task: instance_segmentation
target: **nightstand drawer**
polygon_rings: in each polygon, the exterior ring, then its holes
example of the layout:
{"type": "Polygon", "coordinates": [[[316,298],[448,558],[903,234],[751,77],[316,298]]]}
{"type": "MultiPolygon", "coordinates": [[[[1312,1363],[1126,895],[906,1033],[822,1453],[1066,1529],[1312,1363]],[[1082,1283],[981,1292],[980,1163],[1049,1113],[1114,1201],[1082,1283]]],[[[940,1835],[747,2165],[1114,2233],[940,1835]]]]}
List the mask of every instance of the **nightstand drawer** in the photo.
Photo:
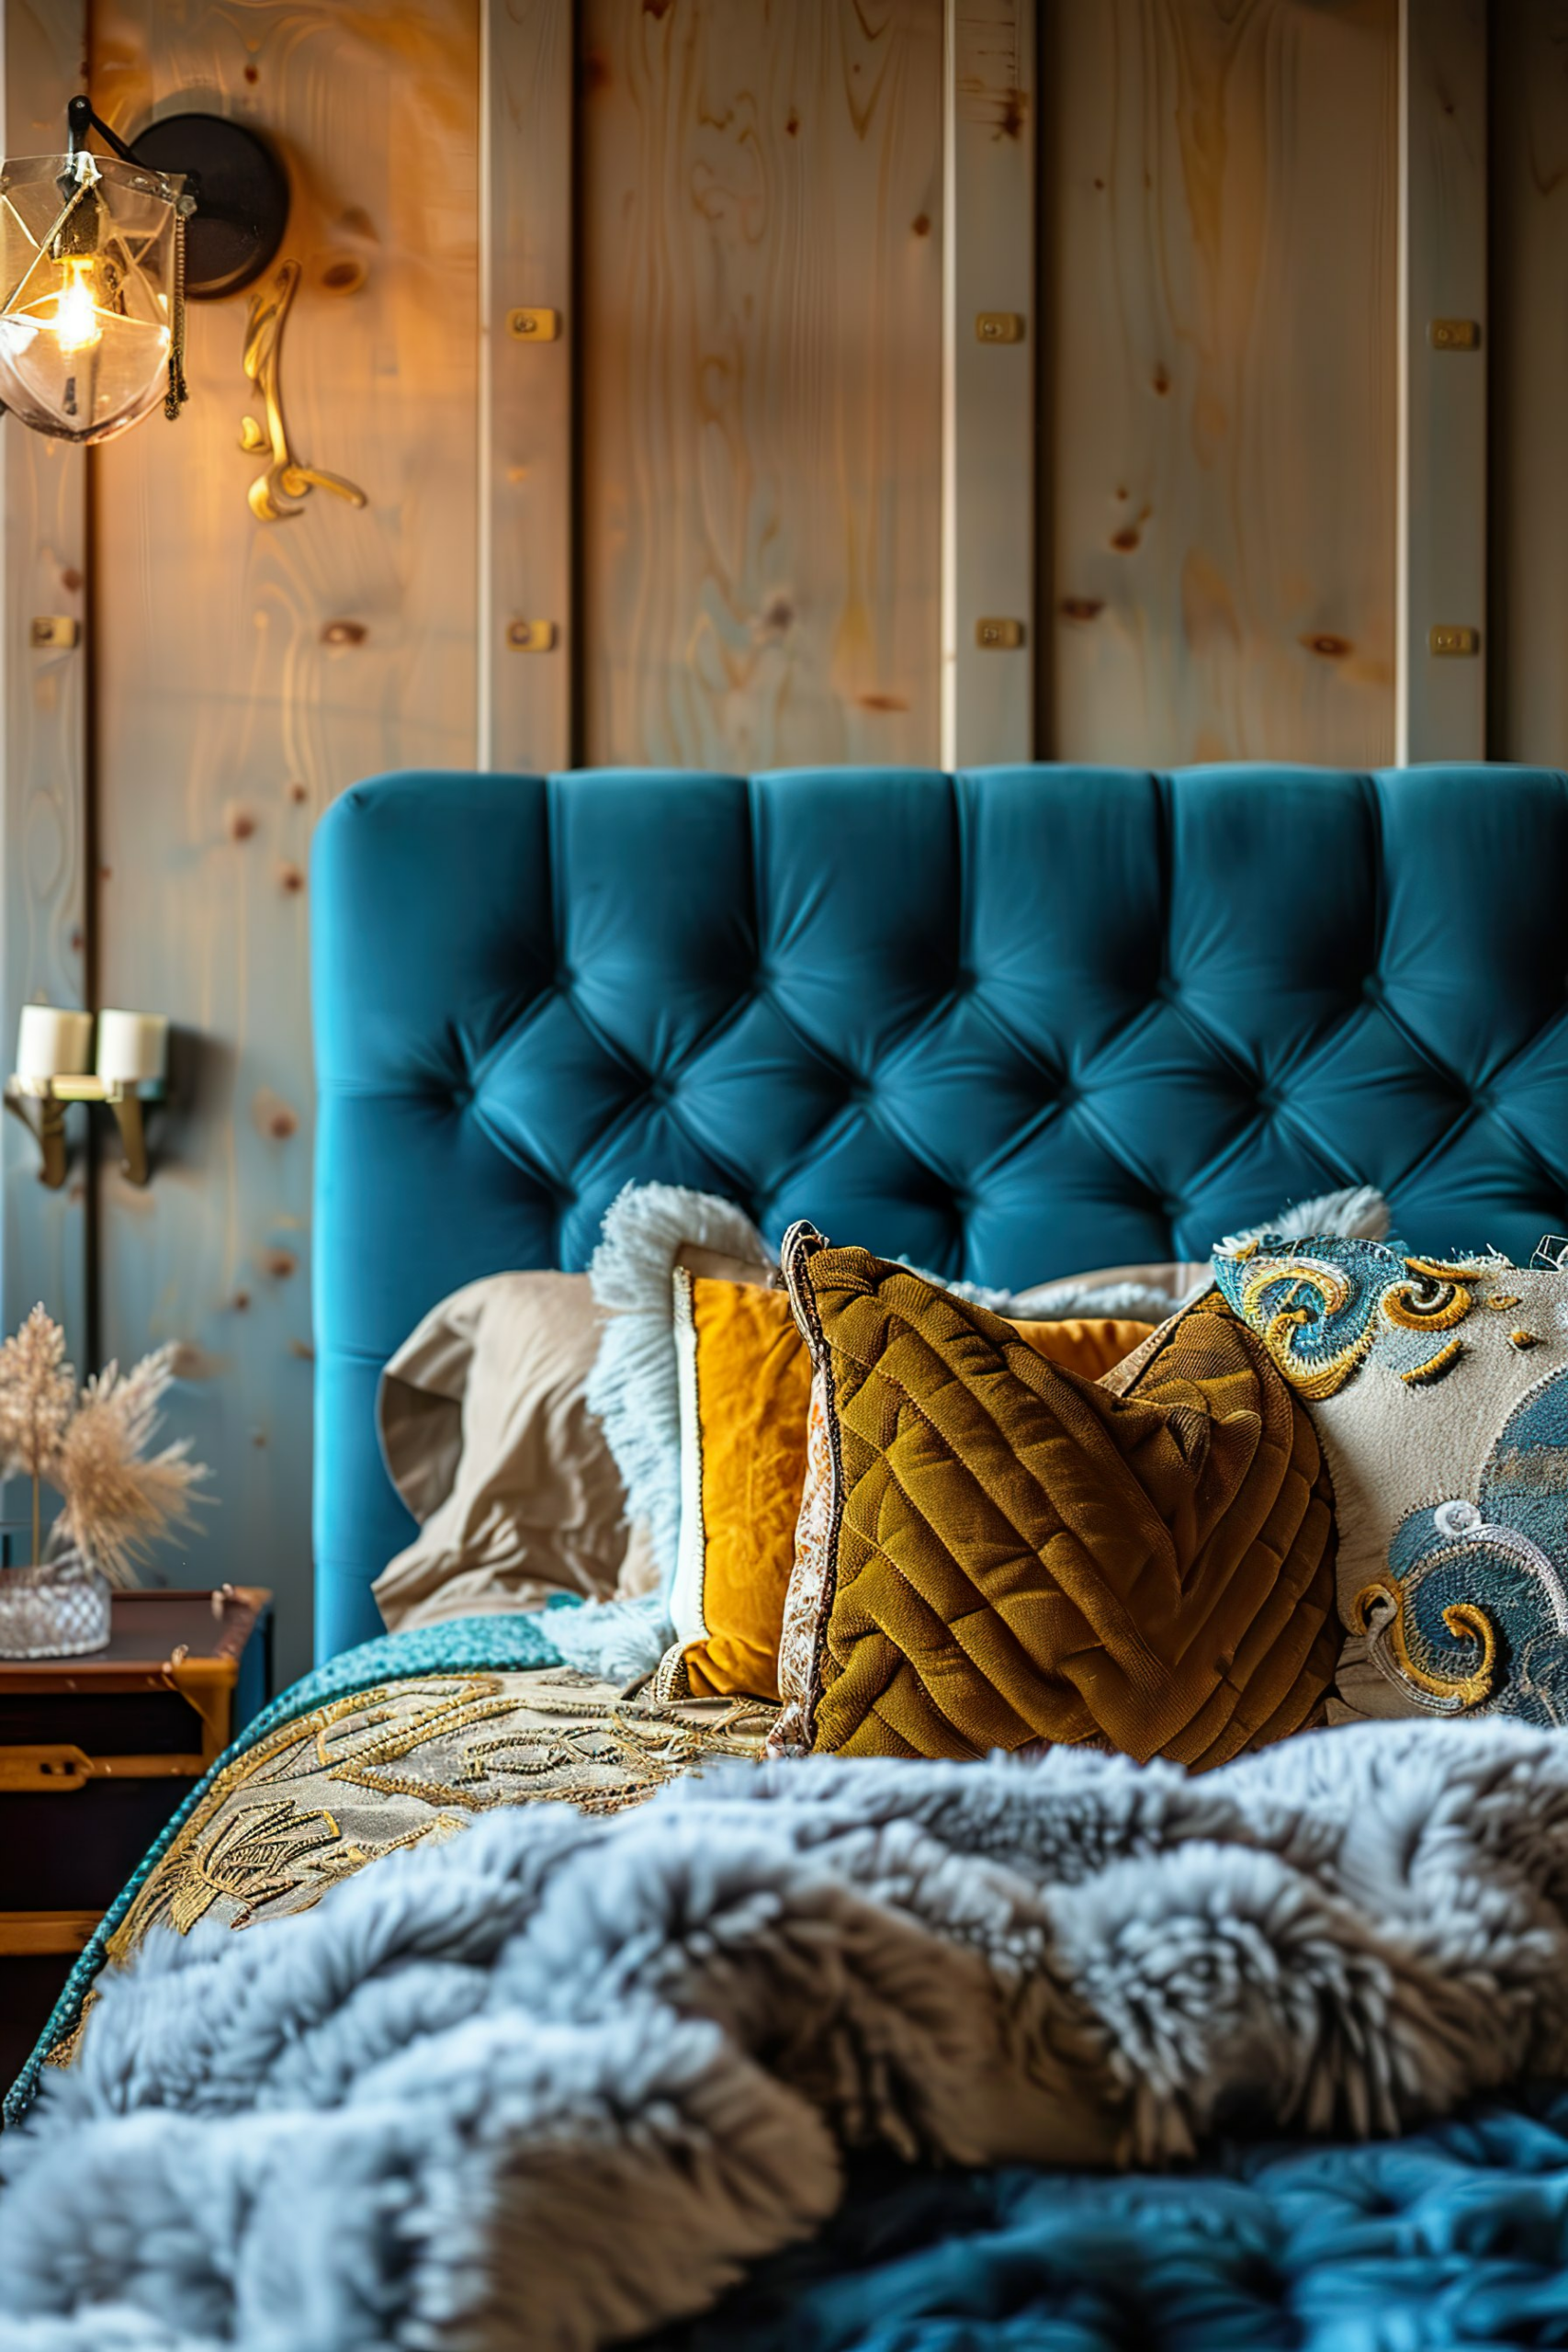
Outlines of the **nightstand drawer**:
{"type": "Polygon", "coordinates": [[[202,1738],[190,1704],[178,1691],[172,1689],[101,1694],[83,1690],[69,1693],[0,1691],[0,1788],[12,1786],[15,1775],[7,1771],[6,1754],[17,1747],[77,1746],[90,1755],[103,1758],[118,1752],[170,1755],[199,1751],[202,1738]]]}
{"type": "Polygon", "coordinates": [[[13,1913],[49,1910],[106,1909],[194,1783],[194,1776],[175,1780],[96,1782],[62,1800],[0,1794],[0,1954],[6,1950],[6,1918],[13,1913]]]}
{"type": "Polygon", "coordinates": [[[270,1594],[244,1588],[220,1595],[137,1591],[114,1595],[112,1636],[107,1649],[84,1658],[0,1662],[0,2075],[7,2084],[24,2062],[78,1952],[151,1846],[209,1767],[270,1697],[270,1594]]]}

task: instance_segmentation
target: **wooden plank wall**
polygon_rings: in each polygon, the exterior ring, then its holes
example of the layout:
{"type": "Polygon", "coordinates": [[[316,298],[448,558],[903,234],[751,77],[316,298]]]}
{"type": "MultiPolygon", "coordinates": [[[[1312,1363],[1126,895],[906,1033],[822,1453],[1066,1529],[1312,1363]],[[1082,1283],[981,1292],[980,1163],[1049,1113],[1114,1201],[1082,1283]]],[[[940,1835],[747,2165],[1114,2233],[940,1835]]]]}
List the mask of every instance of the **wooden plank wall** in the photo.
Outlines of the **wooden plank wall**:
{"type": "Polygon", "coordinates": [[[946,0],[943,153],[942,548],[940,756],[947,768],[1028,760],[1033,742],[1036,619],[1035,352],[1038,340],[1035,157],[1038,107],[1036,0],[946,0]]]}
{"type": "Polygon", "coordinates": [[[289,157],[294,201],[284,250],[305,267],[283,349],[289,429],[304,458],[355,480],[369,495],[363,512],[318,492],[295,520],[259,525],[245,500],[259,462],[238,449],[240,417],[256,402],[241,371],[245,298],[191,308],[188,408],[174,426],[159,416],[96,454],[98,956],[100,1001],[164,1010],[182,1024],[178,1109],[154,1128],[158,1172],[144,1192],[99,1167],[102,1346],[122,1357],[165,1338],[181,1341],[189,1381],[177,1408],[220,1497],[195,1563],[203,1574],[281,1588],[280,1664],[290,1672],[307,1662],[311,1376],[309,1244],[311,1136],[306,879],[313,820],[344,785],[393,765],[469,766],[475,755],[478,14],[472,0],[402,0],[395,12],[345,8],[335,0],[267,0],[170,8],[159,0],[99,0],[95,11],[94,95],[116,127],[210,102],[265,124],[289,157]]]}
{"type": "Polygon", "coordinates": [[[1039,740],[1060,758],[1166,763],[1254,756],[1369,764],[1393,755],[1397,46],[1395,0],[1049,0],[1044,18],[1040,148],[1047,283],[1041,359],[1049,642],[1043,650],[1039,740]]]}
{"type": "Polygon", "coordinates": [[[581,288],[581,752],[588,761],[750,768],[806,762],[931,763],[936,758],[941,396],[942,0],[581,0],[580,278],[581,288]]]}
{"type": "MultiPolygon", "coordinates": [[[[7,1023],[28,994],[121,1001],[168,1011],[180,1025],[176,1105],[155,1130],[155,1182],[137,1193],[103,1156],[63,1196],[40,1195],[24,1136],[6,1123],[3,1283],[11,1318],[41,1289],[84,1329],[89,1262],[105,1353],[176,1340],[187,1379],[177,1406],[221,1498],[184,1572],[277,1586],[286,1671],[308,1645],[310,1078],[306,869],[313,819],[355,777],[400,764],[921,763],[941,757],[942,600],[979,594],[987,541],[942,505],[1000,413],[955,348],[992,253],[1010,288],[1037,227],[1039,311],[1027,322],[1040,416],[1001,566],[1034,545],[1035,713],[951,712],[947,741],[1090,762],[1269,756],[1371,764],[1395,746],[1400,219],[1401,0],[94,0],[91,74],[97,104],[124,130],[186,105],[250,115],[285,147],[296,190],[287,245],[305,275],[284,348],[285,393],[301,452],[364,484],[363,513],[317,496],[296,521],[263,527],[245,505],[243,300],[192,313],[192,404],[176,428],[155,417],[90,463],[6,426],[4,944],[7,1023]],[[998,139],[1029,118],[1038,217],[988,230],[976,173],[1017,174],[1028,145],[942,151],[969,37],[1011,43],[1019,105],[999,102],[998,139]],[[83,711],[90,663],[96,707],[96,940],[90,933],[83,711]],[[93,613],[82,655],[29,655],[30,613],[93,613]],[[516,308],[555,311],[554,340],[512,335],[516,308]],[[554,632],[540,654],[508,640],[536,620],[554,632]]],[[[1489,202],[1490,745],[1513,757],[1564,756],[1568,361],[1568,0],[1492,0],[1489,202]]],[[[5,0],[7,144],[43,145],[77,70],[78,0],[5,0]]]]}
{"type": "Polygon", "coordinates": [[[573,0],[495,0],[482,9],[479,174],[480,279],[478,517],[479,605],[477,626],[477,759],[480,767],[537,773],[570,766],[574,755],[575,594],[573,388],[580,335],[573,273],[573,202],[575,37],[573,0]]]}
{"type": "Polygon", "coordinates": [[[1490,224],[1490,625],[1488,751],[1493,758],[1568,766],[1568,0],[1494,0],[1491,49],[1490,224]]]}
{"type": "Polygon", "coordinates": [[[1484,757],[1490,632],[1486,614],[1487,481],[1487,0],[1400,0],[1400,177],[1395,758],[1401,763],[1484,757]]]}

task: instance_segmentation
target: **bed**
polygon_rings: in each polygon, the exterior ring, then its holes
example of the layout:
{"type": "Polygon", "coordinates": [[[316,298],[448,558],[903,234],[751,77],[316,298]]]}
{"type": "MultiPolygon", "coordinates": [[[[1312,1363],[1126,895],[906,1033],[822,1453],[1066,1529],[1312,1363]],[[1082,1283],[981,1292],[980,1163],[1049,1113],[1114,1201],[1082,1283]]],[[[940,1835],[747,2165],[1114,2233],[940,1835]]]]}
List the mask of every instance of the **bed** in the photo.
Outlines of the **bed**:
{"type": "MultiPolygon", "coordinates": [[[[728,1195],[774,1239],[795,1216],[955,1277],[1010,1286],[1089,1266],[1191,1257],[1292,1197],[1370,1182],[1416,1250],[1485,1244],[1521,1259],[1568,1221],[1568,777],[1540,771],[1451,767],[1371,775],[1240,765],[1169,775],[1039,766],[979,772],[388,776],[345,792],[317,837],[312,910],[320,1115],[315,1261],[317,1677],[261,1729],[270,1738],[366,1689],[493,1669],[496,1657],[383,1640],[369,1585],[411,1531],[377,1451],[373,1405],[381,1366],[436,1299],[499,1268],[582,1266],[621,1186],[651,1178],[728,1195]]],[[[1201,2172],[1103,2178],[1009,2168],[953,2177],[863,2165],[840,2216],[809,2248],[772,2260],[716,2312],[660,2343],[909,2352],[1288,2344],[1341,2347],[1568,2342],[1568,2103],[1540,2085],[1520,2098],[1391,2144],[1349,2149],[1239,2143],[1201,2172]]],[[[547,1661],[520,1629],[504,1666],[524,1677],[547,1661]]]]}
{"type": "MultiPolygon", "coordinates": [[[[378,1631],[366,1587],[405,1534],[375,1452],[369,1405],[379,1363],[435,1296],[500,1265],[586,1262],[604,1210],[626,1181],[656,1177],[737,1197],[774,1238],[796,1214],[952,1274],[1004,1285],[1087,1266],[1190,1256],[1293,1194],[1373,1182],[1416,1249],[1483,1240],[1521,1258],[1568,1218],[1568,782],[1554,773],[1442,767],[1369,775],[1239,765],[1169,775],[1039,766],[977,773],[393,777],[346,794],[322,830],[315,877],[319,1070],[317,1614],[323,1654],[378,1631]]],[[[1064,2202],[1024,2177],[867,2185],[826,2250],[803,2258],[745,2299],[758,2344],[928,2347],[1389,2342],[1390,2311],[1430,2298],[1422,2340],[1568,2340],[1559,2227],[1522,2222],[1497,2183],[1517,2164],[1557,2207],[1568,2184],[1568,2111],[1441,2131],[1423,2144],[1328,2156],[1239,2155],[1224,2184],[1084,2184],[1064,2202]]],[[[736,2344],[734,2313],[698,2327],[704,2345],[736,2344]]]]}

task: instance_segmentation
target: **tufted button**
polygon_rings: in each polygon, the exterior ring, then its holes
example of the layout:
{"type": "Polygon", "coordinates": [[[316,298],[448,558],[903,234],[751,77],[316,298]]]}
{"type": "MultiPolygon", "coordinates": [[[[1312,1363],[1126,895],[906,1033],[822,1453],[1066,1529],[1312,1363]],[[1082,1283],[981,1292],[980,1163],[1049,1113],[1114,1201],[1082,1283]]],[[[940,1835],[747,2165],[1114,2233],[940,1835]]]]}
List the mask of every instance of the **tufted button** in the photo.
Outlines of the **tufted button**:
{"type": "Polygon", "coordinates": [[[563,996],[570,993],[576,983],[576,974],[570,967],[562,966],[556,973],[554,982],[555,989],[563,996]]]}
{"type": "Polygon", "coordinates": [[[1361,994],[1364,1001],[1370,1003],[1378,1004],[1383,1001],[1384,989],[1382,980],[1379,975],[1374,974],[1367,977],[1362,982],[1361,994]]]}
{"type": "Polygon", "coordinates": [[[647,1100],[650,1106],[660,1108],[666,1106],[673,1100],[675,1090],[672,1083],[666,1078],[656,1078],[651,1081],[648,1090],[647,1100]]]}

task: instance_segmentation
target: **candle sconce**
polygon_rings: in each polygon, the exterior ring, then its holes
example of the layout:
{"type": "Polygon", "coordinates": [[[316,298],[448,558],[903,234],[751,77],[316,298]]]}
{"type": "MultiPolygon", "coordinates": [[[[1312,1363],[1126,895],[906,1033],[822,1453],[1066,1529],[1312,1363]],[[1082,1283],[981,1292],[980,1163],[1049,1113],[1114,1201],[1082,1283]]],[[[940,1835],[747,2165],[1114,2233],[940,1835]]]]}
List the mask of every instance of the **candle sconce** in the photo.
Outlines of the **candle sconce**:
{"type": "Polygon", "coordinates": [[[121,1172],[128,1182],[142,1187],[151,1174],[145,1127],[145,1105],[165,1100],[166,1022],[156,1016],[109,1010],[98,1016],[97,1069],[86,1069],[94,1016],[29,1005],[23,1010],[17,1049],[17,1069],[5,1083],[5,1102],[34,1136],[41,1155],[40,1181],[51,1190],[64,1186],[68,1170],[66,1112],[72,1102],[106,1103],[115,1118],[122,1147],[121,1172]]]}
{"type": "Polygon", "coordinates": [[[52,1190],[63,1186],[67,1174],[66,1108],[73,1102],[106,1103],[111,1110],[118,1126],[122,1148],[121,1173],[131,1184],[146,1185],[151,1174],[142,1105],[166,1100],[166,1085],[163,1080],[128,1083],[83,1073],[39,1080],[12,1076],[6,1085],[6,1102],[35,1136],[41,1152],[40,1182],[52,1190]]]}

